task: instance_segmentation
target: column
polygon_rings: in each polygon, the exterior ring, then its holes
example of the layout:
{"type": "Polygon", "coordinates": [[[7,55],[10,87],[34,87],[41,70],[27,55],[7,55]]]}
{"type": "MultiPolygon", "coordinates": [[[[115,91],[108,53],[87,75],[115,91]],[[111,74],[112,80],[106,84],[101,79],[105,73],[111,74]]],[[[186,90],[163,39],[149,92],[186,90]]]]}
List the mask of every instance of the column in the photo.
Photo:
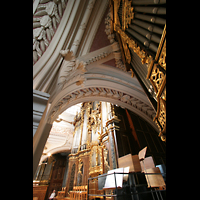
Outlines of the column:
{"type": "Polygon", "coordinates": [[[117,143],[115,135],[115,124],[119,121],[112,110],[111,104],[107,102],[106,104],[107,120],[108,120],[106,124],[107,129],[108,133],[109,141],[109,153],[110,169],[114,169],[118,168],[118,154],[117,143]]]}
{"type": "Polygon", "coordinates": [[[68,167],[69,159],[67,154],[66,159],[66,163],[64,175],[62,185],[62,187],[66,187],[67,176],[68,172],[68,167]]]}
{"type": "Polygon", "coordinates": [[[33,91],[33,136],[34,136],[39,124],[42,117],[44,111],[46,107],[47,103],[48,100],[50,95],[46,93],[40,91],[34,90],[33,91]]]}
{"type": "MultiPolygon", "coordinates": [[[[102,119],[102,124],[104,129],[105,129],[106,125],[107,117],[107,103],[105,102],[101,102],[102,107],[101,105],[102,118],[101,121],[102,119]]],[[[104,131],[106,130],[102,130],[104,131]]]]}
{"type": "Polygon", "coordinates": [[[41,91],[33,90],[33,178],[35,174],[40,160],[41,156],[52,126],[52,124],[47,123],[48,118],[48,114],[50,106],[50,105],[48,102],[48,100],[50,95],[41,91]]]}
{"type": "Polygon", "coordinates": [[[82,20],[81,24],[77,33],[71,48],[72,52],[73,50],[73,52],[75,56],[78,49],[80,43],[86,27],[91,13],[95,2],[97,0],[89,0],[89,1],[88,5],[84,14],[84,16],[82,20]]]}
{"type": "Polygon", "coordinates": [[[88,130],[87,126],[88,122],[87,115],[87,107],[86,110],[84,112],[84,118],[83,127],[82,136],[82,140],[81,145],[83,145],[87,143],[87,138],[88,130]]]}
{"type": "Polygon", "coordinates": [[[77,132],[77,134],[75,140],[75,147],[77,147],[78,148],[80,144],[81,134],[81,126],[79,126],[77,132]]]}
{"type": "Polygon", "coordinates": [[[114,140],[112,130],[110,129],[108,134],[109,140],[109,156],[110,166],[110,170],[112,169],[116,169],[117,167],[116,155],[115,150],[114,140]]]}
{"type": "Polygon", "coordinates": [[[76,132],[75,132],[73,137],[73,141],[72,146],[71,153],[75,153],[74,150],[76,139],[76,132]]]}
{"type": "Polygon", "coordinates": [[[36,171],[42,154],[43,150],[50,132],[52,125],[52,124],[47,123],[48,117],[49,105],[48,103],[44,112],[39,125],[36,132],[35,133],[33,139],[33,178],[34,176],[36,171]]]}

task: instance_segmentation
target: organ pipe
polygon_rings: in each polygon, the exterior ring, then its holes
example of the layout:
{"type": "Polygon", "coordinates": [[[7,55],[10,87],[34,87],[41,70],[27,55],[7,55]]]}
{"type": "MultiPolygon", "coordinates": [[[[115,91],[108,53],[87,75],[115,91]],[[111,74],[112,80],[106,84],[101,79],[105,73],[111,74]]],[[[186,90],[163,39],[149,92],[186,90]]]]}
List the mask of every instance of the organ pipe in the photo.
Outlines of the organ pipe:
{"type": "Polygon", "coordinates": [[[165,4],[166,2],[166,0],[132,0],[132,4],[135,5],[145,5],[160,4],[165,4]]]}
{"type": "Polygon", "coordinates": [[[147,15],[136,13],[134,16],[134,18],[141,19],[152,23],[164,25],[166,22],[166,20],[160,17],[156,16],[147,15]]]}

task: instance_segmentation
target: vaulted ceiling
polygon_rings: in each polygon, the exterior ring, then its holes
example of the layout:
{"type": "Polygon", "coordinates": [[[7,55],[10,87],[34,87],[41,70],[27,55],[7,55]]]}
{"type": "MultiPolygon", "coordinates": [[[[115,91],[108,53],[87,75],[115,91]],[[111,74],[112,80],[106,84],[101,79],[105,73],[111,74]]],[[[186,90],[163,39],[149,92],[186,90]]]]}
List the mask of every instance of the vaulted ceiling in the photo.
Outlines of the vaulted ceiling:
{"type": "MultiPolygon", "coordinates": [[[[75,115],[74,111],[80,109],[80,102],[98,100],[111,102],[136,113],[150,124],[158,131],[157,125],[152,121],[156,114],[154,109],[148,99],[136,77],[132,77],[132,72],[127,70],[122,60],[122,56],[119,44],[115,34],[111,34],[109,20],[110,16],[109,5],[109,0],[60,0],[56,1],[48,0],[35,0],[33,4],[33,89],[48,93],[50,94],[49,102],[48,123],[53,124],[51,131],[45,146],[44,153],[55,153],[69,149],[72,142],[73,125],[71,123],[75,115]],[[75,106],[71,110],[70,106],[75,106]]],[[[135,63],[139,58],[135,53],[135,63]]],[[[144,69],[147,65],[141,64],[144,69]]],[[[43,161],[47,155],[44,155],[42,159],[43,161]]]]}

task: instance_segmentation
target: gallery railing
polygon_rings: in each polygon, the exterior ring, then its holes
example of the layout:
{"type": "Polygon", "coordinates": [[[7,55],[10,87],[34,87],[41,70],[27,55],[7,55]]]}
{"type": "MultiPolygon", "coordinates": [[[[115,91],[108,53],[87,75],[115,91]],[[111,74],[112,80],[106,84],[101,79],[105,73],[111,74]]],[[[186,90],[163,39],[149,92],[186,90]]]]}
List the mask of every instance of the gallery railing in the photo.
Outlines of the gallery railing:
{"type": "Polygon", "coordinates": [[[150,187],[152,186],[147,183],[148,182],[144,183],[145,176],[146,176],[148,181],[148,176],[151,175],[155,176],[157,175],[161,175],[165,178],[166,173],[147,173],[135,172],[123,173],[115,172],[113,173],[107,174],[103,174],[96,177],[94,177],[88,178],[87,198],[88,200],[96,198],[106,199],[106,197],[110,197],[114,200],[123,200],[125,196],[127,200],[129,199],[140,200],[145,199],[143,198],[150,200],[165,200],[166,198],[166,185],[163,187],[150,187]],[[104,178],[104,183],[105,181],[105,177],[110,176],[114,175],[115,184],[114,187],[108,188],[103,188],[102,183],[98,185],[98,190],[96,190],[96,193],[91,194],[90,189],[90,181],[93,180],[98,180],[102,178],[104,178]],[[128,175],[129,177],[127,182],[123,182],[123,186],[118,188],[117,184],[117,180],[116,175],[118,175],[119,174],[128,175]],[[143,179],[142,184],[138,181],[139,177],[139,176],[144,178],[143,179]],[[106,194],[106,190],[112,190],[107,193],[106,194]],[[98,191],[103,191],[103,195],[101,192],[98,191]]]}

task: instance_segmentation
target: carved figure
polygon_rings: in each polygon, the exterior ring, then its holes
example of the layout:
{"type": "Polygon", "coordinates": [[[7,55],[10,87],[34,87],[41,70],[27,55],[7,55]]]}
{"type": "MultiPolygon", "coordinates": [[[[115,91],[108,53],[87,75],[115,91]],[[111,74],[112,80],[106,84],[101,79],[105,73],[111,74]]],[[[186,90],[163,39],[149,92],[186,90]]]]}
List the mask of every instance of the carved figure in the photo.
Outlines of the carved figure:
{"type": "Polygon", "coordinates": [[[84,85],[86,80],[87,79],[83,76],[82,75],[87,71],[85,67],[86,63],[82,61],[81,62],[74,57],[73,51],[71,51],[67,49],[68,50],[61,50],[60,53],[64,58],[63,62],[60,69],[58,80],[58,85],[63,85],[68,82],[73,83],[71,82],[75,82],[78,85],[84,85]]]}
{"type": "Polygon", "coordinates": [[[63,84],[64,84],[64,83],[66,79],[66,78],[72,70],[72,69],[75,65],[75,62],[76,60],[74,55],[73,52],[68,49],[66,50],[61,50],[60,53],[64,58],[62,65],[61,64],[60,75],[58,81],[58,85],[63,84]]]}

